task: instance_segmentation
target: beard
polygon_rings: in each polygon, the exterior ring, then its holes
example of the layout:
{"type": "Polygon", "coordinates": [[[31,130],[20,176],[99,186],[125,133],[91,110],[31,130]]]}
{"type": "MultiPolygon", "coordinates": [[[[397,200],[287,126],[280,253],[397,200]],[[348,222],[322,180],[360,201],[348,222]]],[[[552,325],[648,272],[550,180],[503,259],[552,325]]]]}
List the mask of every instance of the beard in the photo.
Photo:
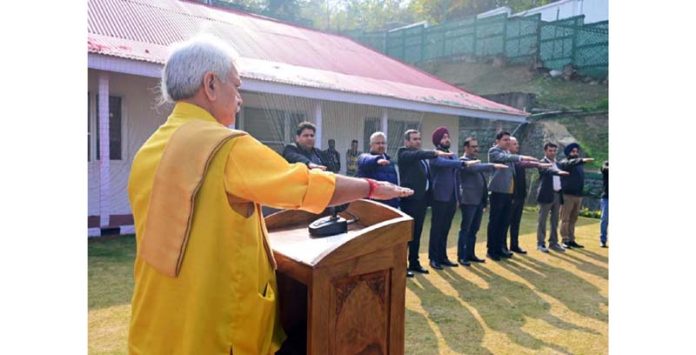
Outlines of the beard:
{"type": "Polygon", "coordinates": [[[448,142],[444,143],[442,143],[441,142],[440,147],[447,149],[449,149],[451,144],[448,142]]]}

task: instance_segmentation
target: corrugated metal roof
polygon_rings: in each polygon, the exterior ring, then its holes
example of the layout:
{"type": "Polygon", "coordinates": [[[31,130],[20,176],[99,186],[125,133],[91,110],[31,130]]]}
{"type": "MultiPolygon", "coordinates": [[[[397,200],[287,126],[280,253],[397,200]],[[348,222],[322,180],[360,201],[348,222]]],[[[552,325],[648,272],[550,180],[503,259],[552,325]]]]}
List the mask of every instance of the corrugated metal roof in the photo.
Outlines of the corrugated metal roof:
{"type": "Polygon", "coordinates": [[[514,108],[494,102],[466,92],[437,78],[354,42],[348,38],[288,24],[253,14],[220,9],[196,3],[172,0],[88,0],[88,52],[148,62],[164,64],[167,56],[167,46],[174,42],[185,40],[198,33],[205,32],[219,36],[233,46],[240,54],[240,75],[245,78],[323,89],[390,97],[444,106],[457,107],[522,116],[528,115],[514,108]]]}

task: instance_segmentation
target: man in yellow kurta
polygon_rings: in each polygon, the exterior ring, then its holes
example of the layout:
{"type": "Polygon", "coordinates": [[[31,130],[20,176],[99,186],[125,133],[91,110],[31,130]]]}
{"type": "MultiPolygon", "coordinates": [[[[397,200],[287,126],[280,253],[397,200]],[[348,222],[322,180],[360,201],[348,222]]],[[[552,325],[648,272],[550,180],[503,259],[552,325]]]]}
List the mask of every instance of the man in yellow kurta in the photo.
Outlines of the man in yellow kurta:
{"type": "Polygon", "coordinates": [[[241,83],[230,48],[216,39],[200,37],[173,47],[162,74],[162,92],[165,98],[176,103],[172,113],[139,150],[133,161],[128,190],[136,227],[137,249],[134,274],[135,280],[129,336],[129,354],[271,354],[278,350],[285,336],[279,322],[275,268],[260,205],[298,209],[319,213],[326,207],[366,197],[385,199],[408,196],[412,191],[389,184],[344,177],[317,170],[308,170],[305,164],[288,164],[282,157],[244,132],[229,129],[242,102],[238,89],[241,83]]]}

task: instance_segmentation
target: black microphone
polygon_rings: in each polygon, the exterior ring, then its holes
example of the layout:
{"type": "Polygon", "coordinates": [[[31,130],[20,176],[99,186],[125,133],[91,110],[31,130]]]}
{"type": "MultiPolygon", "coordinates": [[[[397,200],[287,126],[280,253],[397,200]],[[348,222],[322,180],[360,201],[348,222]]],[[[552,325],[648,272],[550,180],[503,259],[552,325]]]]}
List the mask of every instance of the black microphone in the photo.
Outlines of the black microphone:
{"type": "Polygon", "coordinates": [[[317,237],[326,237],[343,233],[347,233],[348,224],[356,222],[357,218],[349,221],[342,217],[338,216],[338,213],[342,212],[348,208],[348,204],[339,205],[327,208],[330,211],[331,215],[320,218],[311,223],[308,228],[309,230],[310,236],[317,237]]]}

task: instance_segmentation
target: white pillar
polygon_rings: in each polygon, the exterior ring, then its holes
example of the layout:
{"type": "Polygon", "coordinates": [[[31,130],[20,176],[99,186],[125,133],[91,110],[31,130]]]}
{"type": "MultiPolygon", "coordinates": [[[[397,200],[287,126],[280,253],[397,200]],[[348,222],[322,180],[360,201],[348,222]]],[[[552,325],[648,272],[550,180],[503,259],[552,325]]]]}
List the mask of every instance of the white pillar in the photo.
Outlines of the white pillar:
{"type": "Polygon", "coordinates": [[[99,201],[100,211],[100,226],[109,226],[111,189],[110,188],[110,154],[109,101],[109,78],[108,73],[101,72],[99,76],[98,88],[99,100],[98,112],[99,126],[99,148],[100,152],[99,157],[99,168],[100,194],[99,201]]]}
{"type": "Polygon", "coordinates": [[[388,132],[388,112],[385,108],[382,113],[381,122],[381,129],[383,133],[384,133],[386,137],[389,137],[388,132]]]}
{"type": "Polygon", "coordinates": [[[315,148],[322,149],[322,144],[323,140],[322,135],[322,127],[323,123],[322,114],[322,109],[321,102],[316,102],[314,110],[314,124],[316,125],[315,140],[315,148]]]}

